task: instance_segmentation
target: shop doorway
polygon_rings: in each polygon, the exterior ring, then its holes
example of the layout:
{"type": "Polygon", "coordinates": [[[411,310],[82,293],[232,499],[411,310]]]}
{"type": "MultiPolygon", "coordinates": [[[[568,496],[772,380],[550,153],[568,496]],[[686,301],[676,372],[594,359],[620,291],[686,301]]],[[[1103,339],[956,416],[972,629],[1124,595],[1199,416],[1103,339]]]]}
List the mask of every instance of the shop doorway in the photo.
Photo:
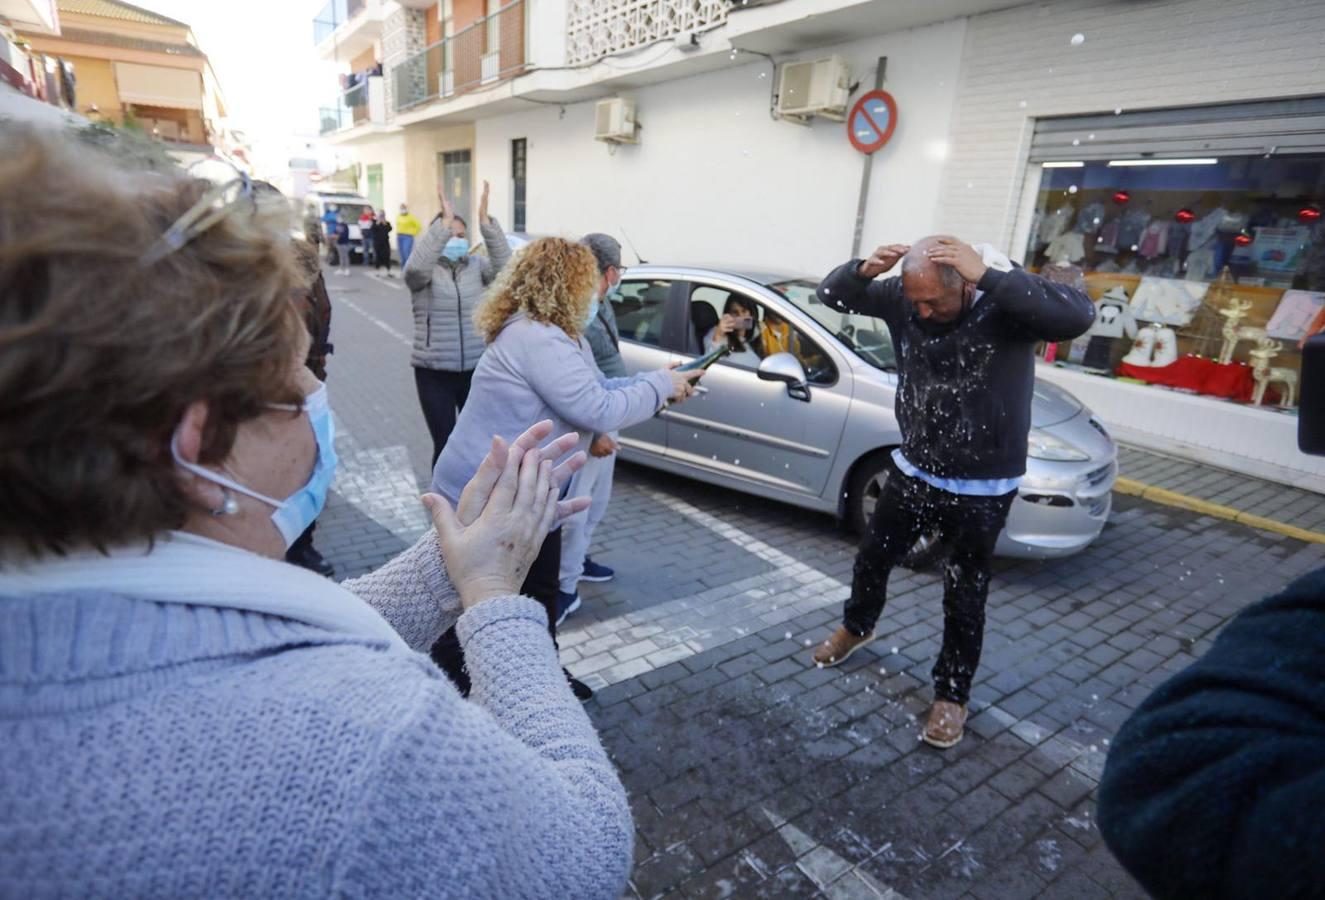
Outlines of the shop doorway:
{"type": "Polygon", "coordinates": [[[473,217],[472,154],[468,148],[463,150],[449,151],[438,154],[439,182],[452,204],[456,213],[463,217],[467,223],[474,224],[473,217]]]}

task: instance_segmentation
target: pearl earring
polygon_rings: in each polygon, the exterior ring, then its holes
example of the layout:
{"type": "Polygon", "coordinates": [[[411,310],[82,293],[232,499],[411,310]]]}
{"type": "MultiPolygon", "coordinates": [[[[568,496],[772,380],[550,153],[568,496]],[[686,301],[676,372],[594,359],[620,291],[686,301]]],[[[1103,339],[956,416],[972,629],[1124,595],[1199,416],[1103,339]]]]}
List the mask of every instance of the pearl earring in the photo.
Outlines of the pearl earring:
{"type": "Polygon", "coordinates": [[[238,506],[237,502],[227,489],[222,488],[223,500],[220,507],[211,510],[212,516],[235,515],[238,511],[238,506]]]}

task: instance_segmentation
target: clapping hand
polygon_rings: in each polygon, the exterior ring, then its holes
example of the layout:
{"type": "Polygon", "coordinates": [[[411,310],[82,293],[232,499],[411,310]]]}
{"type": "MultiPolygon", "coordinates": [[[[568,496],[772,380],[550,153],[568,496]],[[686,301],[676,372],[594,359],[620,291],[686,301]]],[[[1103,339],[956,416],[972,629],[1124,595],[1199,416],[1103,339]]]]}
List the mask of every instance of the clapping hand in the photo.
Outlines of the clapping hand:
{"type": "Polygon", "coordinates": [[[441,223],[443,227],[449,229],[453,227],[455,214],[454,209],[452,205],[447,198],[443,187],[439,184],[437,189],[437,193],[443,214],[441,223]]]}
{"type": "Polygon", "coordinates": [[[483,186],[479,208],[479,220],[482,225],[491,225],[491,220],[488,211],[490,188],[489,182],[485,179],[483,186]]]}
{"type": "Polygon", "coordinates": [[[546,420],[530,428],[511,445],[495,436],[489,453],[463,491],[456,510],[439,495],[425,494],[423,500],[432,517],[449,575],[465,609],[489,599],[517,594],[554,521],[589,507],[589,497],[557,501],[562,484],[586,462],[584,453],[576,453],[555,469],[552,462],[575,447],[579,438],[573,433],[564,435],[539,449],[539,443],[551,433],[552,423],[546,420]]]}

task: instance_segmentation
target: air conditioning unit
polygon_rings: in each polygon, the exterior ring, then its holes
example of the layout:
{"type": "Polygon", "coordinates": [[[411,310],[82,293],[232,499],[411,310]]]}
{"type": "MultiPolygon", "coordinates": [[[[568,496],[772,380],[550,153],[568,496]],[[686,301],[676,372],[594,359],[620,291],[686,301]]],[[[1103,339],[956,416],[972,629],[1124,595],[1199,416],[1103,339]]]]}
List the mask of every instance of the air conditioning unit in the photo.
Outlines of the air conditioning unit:
{"type": "Polygon", "coordinates": [[[838,55],[817,60],[786,63],[781,66],[776,111],[780,117],[807,123],[816,114],[839,122],[845,119],[849,97],[850,74],[846,64],[838,55]]]}
{"type": "Polygon", "coordinates": [[[595,140],[611,143],[637,143],[639,126],[636,120],[635,102],[621,97],[598,101],[596,105],[596,125],[595,140]]]}

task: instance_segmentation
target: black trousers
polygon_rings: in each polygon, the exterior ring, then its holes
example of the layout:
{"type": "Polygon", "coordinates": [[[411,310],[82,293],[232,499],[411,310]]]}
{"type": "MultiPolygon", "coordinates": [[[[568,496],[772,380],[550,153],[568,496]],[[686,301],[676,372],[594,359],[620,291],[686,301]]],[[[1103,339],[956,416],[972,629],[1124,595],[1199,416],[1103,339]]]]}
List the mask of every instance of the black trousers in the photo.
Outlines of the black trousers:
{"type": "Polygon", "coordinates": [[[434,466],[455,426],[459,410],[463,408],[468,397],[472,381],[472,371],[456,372],[414,367],[417,391],[424,417],[434,445],[432,461],[434,466]]]}
{"type": "MultiPolygon", "coordinates": [[[[560,582],[561,528],[549,533],[532,565],[520,592],[540,602],[547,613],[549,629],[555,645],[557,604],[560,582]]],[[[430,653],[432,659],[452,680],[464,696],[468,696],[470,689],[470,680],[464,666],[464,658],[454,626],[445,632],[432,647],[430,653]]]]}
{"type": "Polygon", "coordinates": [[[932,672],[936,697],[965,705],[980,658],[993,551],[1016,492],[992,497],[960,495],[945,491],[902,473],[890,463],[890,474],[865,533],[854,566],[852,592],[845,608],[844,625],[859,637],[872,631],[885,605],[888,575],[922,534],[937,530],[952,551],[944,571],[944,623],[942,649],[932,672]]]}

